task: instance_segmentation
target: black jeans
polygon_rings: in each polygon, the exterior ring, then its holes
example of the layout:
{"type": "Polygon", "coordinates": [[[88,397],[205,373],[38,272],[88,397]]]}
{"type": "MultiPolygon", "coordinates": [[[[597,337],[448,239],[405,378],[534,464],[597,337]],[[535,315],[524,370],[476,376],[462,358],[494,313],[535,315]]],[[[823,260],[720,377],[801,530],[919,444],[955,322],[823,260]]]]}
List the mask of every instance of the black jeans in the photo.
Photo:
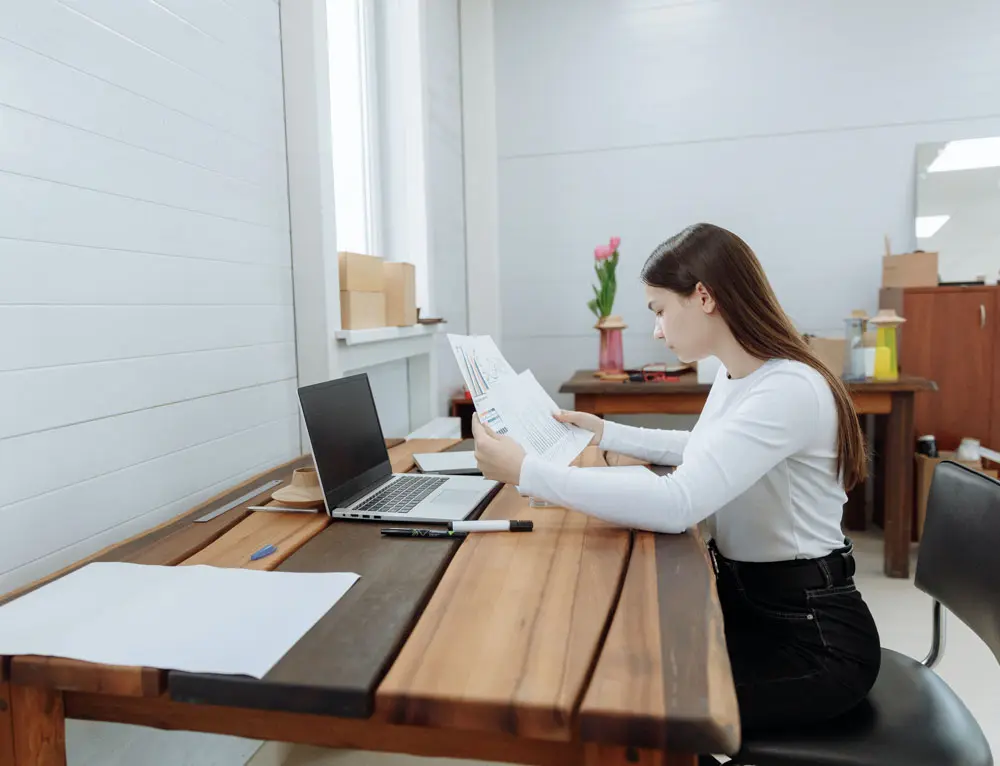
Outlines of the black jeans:
{"type": "Polygon", "coordinates": [[[880,640],[873,617],[853,581],[855,566],[849,539],[845,547],[825,557],[770,563],[744,563],[725,559],[711,543],[728,648],[736,689],[744,736],[768,730],[794,728],[829,719],[847,712],[864,698],[874,683],[880,667],[880,640]]]}

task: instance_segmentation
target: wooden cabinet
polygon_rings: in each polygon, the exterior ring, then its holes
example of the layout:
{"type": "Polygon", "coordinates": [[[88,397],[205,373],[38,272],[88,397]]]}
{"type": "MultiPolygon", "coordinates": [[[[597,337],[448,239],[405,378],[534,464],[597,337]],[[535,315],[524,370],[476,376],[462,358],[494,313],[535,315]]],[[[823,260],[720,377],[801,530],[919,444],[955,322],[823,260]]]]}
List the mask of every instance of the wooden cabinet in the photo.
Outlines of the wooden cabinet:
{"type": "Polygon", "coordinates": [[[880,308],[893,308],[907,320],[899,332],[899,360],[901,372],[921,376],[936,381],[939,390],[934,393],[916,394],[914,423],[917,434],[934,434],[941,450],[955,449],[962,437],[978,438],[984,446],[1000,450],[1000,354],[997,346],[1000,315],[1000,291],[997,287],[974,286],[968,287],[906,288],[884,288],[880,293],[880,308]]]}

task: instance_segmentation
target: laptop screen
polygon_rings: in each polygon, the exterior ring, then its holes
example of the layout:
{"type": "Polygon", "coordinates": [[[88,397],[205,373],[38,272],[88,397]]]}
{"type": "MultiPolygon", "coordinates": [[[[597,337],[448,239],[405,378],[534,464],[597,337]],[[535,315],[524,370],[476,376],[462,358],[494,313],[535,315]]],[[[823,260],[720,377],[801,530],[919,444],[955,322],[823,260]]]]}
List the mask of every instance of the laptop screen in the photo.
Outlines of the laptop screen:
{"type": "Polygon", "coordinates": [[[318,474],[326,499],[328,510],[332,510],[370,485],[391,473],[391,467],[367,374],[353,376],[300,388],[299,398],[318,474]]]}

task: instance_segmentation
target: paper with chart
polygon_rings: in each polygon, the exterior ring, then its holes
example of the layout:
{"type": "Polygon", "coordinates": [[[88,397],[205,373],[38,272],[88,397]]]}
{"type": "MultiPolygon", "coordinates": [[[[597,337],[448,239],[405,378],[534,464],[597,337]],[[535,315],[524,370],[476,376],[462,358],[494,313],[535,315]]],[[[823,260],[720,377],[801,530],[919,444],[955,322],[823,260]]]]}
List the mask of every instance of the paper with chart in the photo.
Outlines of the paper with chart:
{"type": "Polygon", "coordinates": [[[527,451],[555,464],[566,465],[573,461],[591,441],[593,434],[583,429],[556,421],[552,416],[559,408],[529,370],[516,374],[489,336],[469,336],[449,335],[448,337],[466,385],[472,396],[477,412],[496,433],[510,436],[527,451]]]}

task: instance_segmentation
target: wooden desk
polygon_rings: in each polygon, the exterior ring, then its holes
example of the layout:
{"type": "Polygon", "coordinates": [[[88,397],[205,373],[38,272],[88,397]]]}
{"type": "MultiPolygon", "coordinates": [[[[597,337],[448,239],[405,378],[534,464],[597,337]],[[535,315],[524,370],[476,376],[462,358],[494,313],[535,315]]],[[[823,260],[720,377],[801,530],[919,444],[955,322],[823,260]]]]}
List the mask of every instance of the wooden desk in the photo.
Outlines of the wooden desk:
{"type": "MultiPolygon", "coordinates": [[[[736,701],[714,582],[702,542],[694,532],[672,536],[637,534],[561,508],[533,508],[510,487],[503,488],[482,511],[487,518],[532,518],[536,530],[528,534],[485,534],[460,541],[381,538],[378,524],[351,523],[305,514],[254,514],[241,505],[209,523],[192,524],[198,515],[264,481],[288,477],[306,457],[279,467],[160,527],[96,555],[92,560],[181,565],[194,562],[244,567],[262,538],[283,540],[278,553],[254,564],[298,572],[356,571],[362,578],[262,679],[107,666],[39,657],[0,658],[0,766],[64,766],[64,717],[208,732],[332,747],[557,766],[635,763],[694,766],[696,752],[734,752],[740,740],[736,701]]],[[[393,447],[389,452],[396,471],[412,470],[412,453],[459,446],[448,440],[419,440],[393,447]]],[[[588,448],[583,463],[604,464],[599,450],[588,448]]]]}
{"type": "MultiPolygon", "coordinates": [[[[932,380],[902,375],[899,380],[891,382],[870,381],[847,384],[858,414],[887,415],[886,441],[883,458],[884,484],[884,571],[889,577],[909,577],[909,557],[913,508],[914,396],[917,391],[937,390],[932,380]]],[[[711,386],[698,383],[694,373],[683,374],[677,382],[625,383],[600,381],[589,370],[581,370],[561,386],[560,393],[574,394],[574,409],[603,416],[619,414],[700,414],[711,386]]]]}

